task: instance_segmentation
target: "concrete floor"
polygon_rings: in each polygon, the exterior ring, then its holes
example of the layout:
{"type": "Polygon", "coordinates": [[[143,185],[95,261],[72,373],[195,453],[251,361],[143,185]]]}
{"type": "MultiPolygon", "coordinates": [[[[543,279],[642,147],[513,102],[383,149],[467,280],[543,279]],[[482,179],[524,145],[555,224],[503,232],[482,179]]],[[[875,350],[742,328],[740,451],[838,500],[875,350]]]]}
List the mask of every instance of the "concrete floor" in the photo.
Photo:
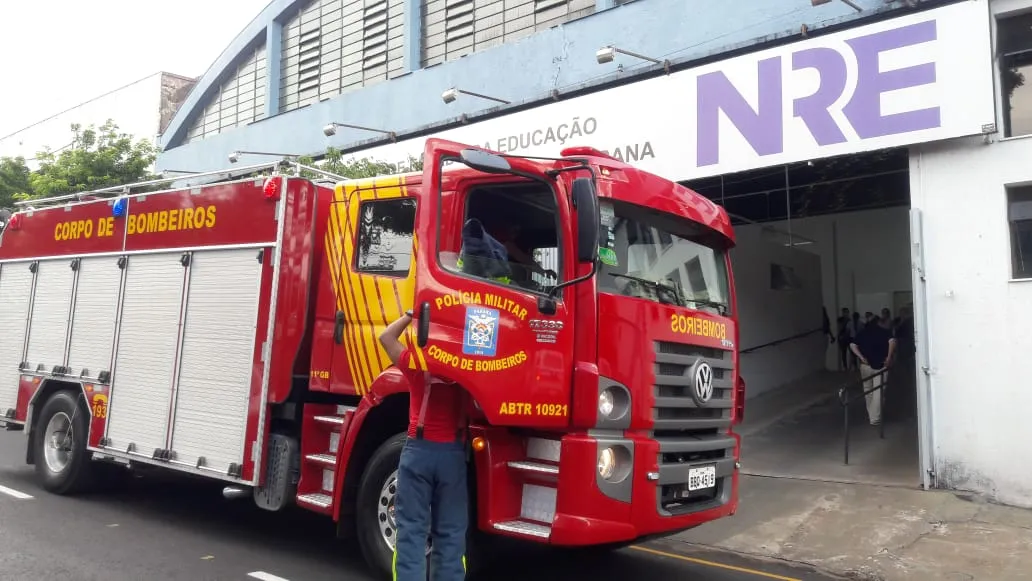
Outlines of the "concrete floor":
{"type": "MultiPolygon", "coordinates": [[[[743,437],[742,472],[748,475],[912,487],[920,485],[914,377],[913,367],[901,364],[894,371],[886,394],[887,400],[884,413],[885,439],[880,439],[878,428],[870,425],[862,399],[850,407],[851,439],[848,465],[844,464],[844,413],[838,398],[838,389],[846,384],[859,382],[858,372],[822,372],[783,388],[760,395],[746,402],[746,418],[739,430],[743,437]]],[[[853,385],[853,393],[859,393],[859,385],[853,385]]]]}

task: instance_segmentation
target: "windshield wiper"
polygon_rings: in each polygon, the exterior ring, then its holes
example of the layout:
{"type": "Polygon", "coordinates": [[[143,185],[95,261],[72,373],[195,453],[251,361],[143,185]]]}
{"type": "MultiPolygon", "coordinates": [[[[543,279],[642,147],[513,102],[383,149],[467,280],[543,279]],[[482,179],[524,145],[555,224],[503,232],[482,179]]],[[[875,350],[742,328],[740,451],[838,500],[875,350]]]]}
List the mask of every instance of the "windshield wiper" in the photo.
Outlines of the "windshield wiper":
{"type": "Polygon", "coordinates": [[[656,281],[636,276],[617,273],[609,273],[612,277],[624,278],[652,286],[656,289],[665,291],[672,294],[677,300],[669,302],[668,304],[674,304],[678,306],[686,306],[684,303],[684,298],[677,287],[656,281]]]}
{"type": "Polygon", "coordinates": [[[686,301],[688,302],[711,307],[716,308],[721,315],[725,315],[727,312],[729,306],[724,303],[710,300],[702,299],[694,299],[690,298],[686,301]]]}
{"type": "Polygon", "coordinates": [[[667,284],[636,276],[617,273],[609,273],[612,277],[624,278],[650,285],[658,289],[661,289],[671,293],[678,298],[678,302],[672,303],[678,306],[686,307],[688,303],[706,306],[717,309],[719,314],[726,315],[728,311],[728,305],[720,302],[704,299],[687,298],[682,295],[677,287],[667,284]]]}

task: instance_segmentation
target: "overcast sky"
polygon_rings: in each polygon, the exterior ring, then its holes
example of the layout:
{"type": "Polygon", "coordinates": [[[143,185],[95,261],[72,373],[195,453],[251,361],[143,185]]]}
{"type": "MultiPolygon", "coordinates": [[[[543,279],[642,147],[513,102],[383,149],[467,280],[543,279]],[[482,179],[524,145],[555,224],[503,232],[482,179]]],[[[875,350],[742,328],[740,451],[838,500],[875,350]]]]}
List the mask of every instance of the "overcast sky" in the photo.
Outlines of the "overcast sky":
{"type": "Polygon", "coordinates": [[[200,77],[243,28],[268,4],[270,0],[31,0],[25,1],[1,0],[6,25],[0,37],[0,135],[5,135],[70,107],[159,71],[194,77],[200,77]]]}

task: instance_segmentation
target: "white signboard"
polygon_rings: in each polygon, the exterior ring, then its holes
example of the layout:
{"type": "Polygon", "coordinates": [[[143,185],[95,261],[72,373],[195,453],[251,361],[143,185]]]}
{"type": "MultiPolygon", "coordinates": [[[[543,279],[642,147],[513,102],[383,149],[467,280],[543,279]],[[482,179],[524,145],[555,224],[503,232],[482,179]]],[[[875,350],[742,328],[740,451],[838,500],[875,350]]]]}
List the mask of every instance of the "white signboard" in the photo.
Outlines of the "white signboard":
{"type": "MultiPolygon", "coordinates": [[[[581,145],[598,148],[641,168],[674,180],[685,180],[807,160],[977,134],[995,119],[988,0],[972,0],[782,46],[441,132],[435,136],[507,153],[554,156],[566,147],[581,145]]],[[[422,155],[425,137],[360,151],[351,155],[395,162],[422,155]]]]}

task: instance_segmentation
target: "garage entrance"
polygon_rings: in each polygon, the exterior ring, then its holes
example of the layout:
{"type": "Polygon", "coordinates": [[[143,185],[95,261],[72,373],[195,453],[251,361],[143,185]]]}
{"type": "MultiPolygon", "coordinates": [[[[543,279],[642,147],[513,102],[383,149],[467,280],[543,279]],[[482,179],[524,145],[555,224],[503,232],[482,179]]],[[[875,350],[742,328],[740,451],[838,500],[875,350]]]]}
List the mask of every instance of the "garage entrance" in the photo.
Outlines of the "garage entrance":
{"type": "Polygon", "coordinates": [[[742,472],[755,475],[911,486],[920,484],[914,353],[910,230],[909,159],[907,149],[888,150],[817,160],[691,181],[685,184],[725,207],[731,216],[739,243],[732,256],[740,316],[741,368],[747,391],[746,419],[743,426],[742,472]],[[861,383],[860,365],[847,346],[866,325],[885,325],[898,337],[896,358],[885,376],[885,400],[880,427],[871,425],[861,383]],[[849,464],[845,464],[846,414],[849,418],[849,464]]]}

